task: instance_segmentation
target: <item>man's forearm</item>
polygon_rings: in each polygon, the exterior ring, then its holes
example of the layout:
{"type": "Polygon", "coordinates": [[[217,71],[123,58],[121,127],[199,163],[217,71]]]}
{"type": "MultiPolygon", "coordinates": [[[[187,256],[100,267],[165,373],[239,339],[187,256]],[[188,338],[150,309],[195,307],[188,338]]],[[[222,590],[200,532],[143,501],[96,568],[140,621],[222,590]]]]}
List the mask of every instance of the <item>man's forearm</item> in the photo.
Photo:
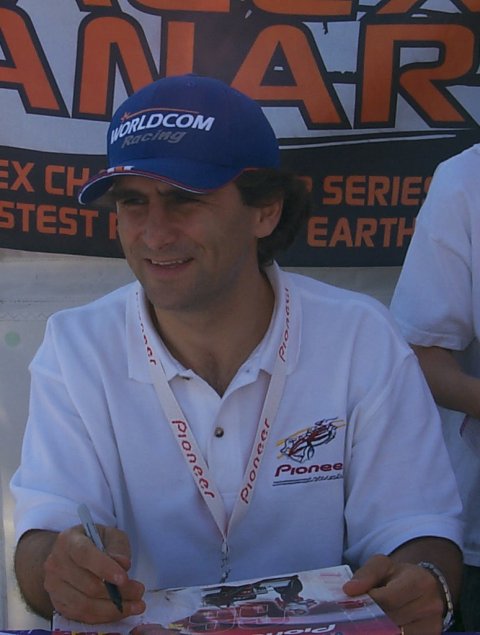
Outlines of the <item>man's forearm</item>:
{"type": "Polygon", "coordinates": [[[468,414],[480,420],[480,379],[465,373],[453,355],[451,351],[440,347],[425,347],[412,345],[435,400],[440,406],[468,414]]]}
{"type": "Polygon", "coordinates": [[[44,587],[44,563],[50,552],[59,533],[49,531],[37,530],[31,530],[23,535],[18,543],[15,555],[15,571],[20,590],[25,601],[34,612],[47,619],[51,619],[53,608],[49,596],[44,587]]]}

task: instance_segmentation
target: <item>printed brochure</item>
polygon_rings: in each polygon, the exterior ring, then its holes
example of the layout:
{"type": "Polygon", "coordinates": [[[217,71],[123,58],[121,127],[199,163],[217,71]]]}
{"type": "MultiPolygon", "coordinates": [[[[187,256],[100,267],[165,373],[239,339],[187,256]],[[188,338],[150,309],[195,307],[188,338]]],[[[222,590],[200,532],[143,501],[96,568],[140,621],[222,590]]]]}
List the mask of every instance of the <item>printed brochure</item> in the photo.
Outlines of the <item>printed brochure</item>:
{"type": "Polygon", "coordinates": [[[118,633],[122,635],[318,635],[322,634],[341,635],[398,635],[400,630],[368,595],[349,597],[342,590],[343,584],[351,578],[352,574],[348,565],[329,568],[206,586],[186,587],[153,591],[146,594],[147,610],[142,616],[130,617],[111,624],[88,625],[70,621],[58,615],[54,618],[53,627],[57,635],[68,635],[72,633],[118,633]]]}

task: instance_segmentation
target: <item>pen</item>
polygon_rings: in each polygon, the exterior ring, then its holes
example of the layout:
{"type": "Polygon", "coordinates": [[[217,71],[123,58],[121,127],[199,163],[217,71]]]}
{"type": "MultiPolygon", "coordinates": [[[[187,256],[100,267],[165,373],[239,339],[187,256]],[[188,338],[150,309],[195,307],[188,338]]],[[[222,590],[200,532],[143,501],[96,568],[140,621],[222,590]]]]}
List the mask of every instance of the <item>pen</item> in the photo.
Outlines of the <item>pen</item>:
{"type": "MultiPolygon", "coordinates": [[[[100,551],[105,552],[105,549],[97,529],[94,523],[88,508],[84,503],[78,506],[78,514],[84,529],[87,536],[95,545],[100,551]]],[[[121,595],[116,585],[105,580],[104,583],[110,598],[120,612],[123,612],[123,607],[121,595]]]]}

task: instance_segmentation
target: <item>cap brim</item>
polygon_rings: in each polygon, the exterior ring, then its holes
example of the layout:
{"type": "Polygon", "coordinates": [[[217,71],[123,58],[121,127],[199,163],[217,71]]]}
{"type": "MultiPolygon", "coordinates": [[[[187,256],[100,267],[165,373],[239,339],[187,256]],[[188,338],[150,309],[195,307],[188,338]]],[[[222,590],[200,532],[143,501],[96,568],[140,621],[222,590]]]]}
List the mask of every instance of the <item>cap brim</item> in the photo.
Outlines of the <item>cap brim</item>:
{"type": "Polygon", "coordinates": [[[164,159],[160,161],[156,160],[137,160],[134,165],[127,165],[106,169],[101,171],[86,182],[82,187],[78,195],[78,199],[81,204],[88,204],[104,196],[113,184],[113,180],[121,176],[141,176],[166,182],[176,187],[198,193],[204,193],[218,189],[222,187],[240,175],[244,168],[239,167],[211,165],[196,162],[185,159],[164,159]]]}

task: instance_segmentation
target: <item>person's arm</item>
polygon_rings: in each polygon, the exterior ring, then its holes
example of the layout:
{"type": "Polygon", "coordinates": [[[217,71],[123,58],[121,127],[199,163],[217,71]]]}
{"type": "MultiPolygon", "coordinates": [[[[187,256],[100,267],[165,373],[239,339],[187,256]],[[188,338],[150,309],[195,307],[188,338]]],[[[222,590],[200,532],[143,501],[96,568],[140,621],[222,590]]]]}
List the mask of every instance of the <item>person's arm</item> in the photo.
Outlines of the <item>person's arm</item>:
{"type": "Polygon", "coordinates": [[[33,530],[24,534],[18,543],[15,555],[15,571],[23,598],[32,610],[46,619],[51,619],[54,609],[67,618],[92,624],[110,622],[132,615],[140,614],[146,609],[142,598],[144,590],[143,584],[129,578],[127,572],[130,567],[130,551],[127,537],[123,532],[114,528],[98,526],[107,554],[96,548],[79,525],[59,533],[41,530],[33,530]],[[118,586],[123,602],[122,615],[110,599],[104,581],[110,582],[118,586]]]}
{"type": "Polygon", "coordinates": [[[464,372],[450,350],[439,347],[427,347],[411,345],[418,359],[436,403],[443,407],[465,413],[480,420],[480,380],[464,372]]]}
{"type": "Polygon", "coordinates": [[[420,562],[430,562],[443,574],[454,602],[458,601],[462,572],[462,556],[459,548],[452,542],[443,538],[425,537],[410,541],[399,547],[389,556],[375,555],[356,571],[352,579],[344,587],[346,594],[354,596],[366,592],[377,602],[396,624],[402,627],[407,635],[436,635],[442,632],[443,619],[448,609],[444,590],[437,577],[427,568],[418,566],[420,562]]]}
{"type": "Polygon", "coordinates": [[[53,607],[49,596],[44,587],[44,572],[43,565],[51,550],[58,534],[50,531],[31,530],[22,536],[17,546],[15,554],[15,571],[18,584],[24,600],[35,613],[47,619],[51,618],[53,611],[53,607]]]}

